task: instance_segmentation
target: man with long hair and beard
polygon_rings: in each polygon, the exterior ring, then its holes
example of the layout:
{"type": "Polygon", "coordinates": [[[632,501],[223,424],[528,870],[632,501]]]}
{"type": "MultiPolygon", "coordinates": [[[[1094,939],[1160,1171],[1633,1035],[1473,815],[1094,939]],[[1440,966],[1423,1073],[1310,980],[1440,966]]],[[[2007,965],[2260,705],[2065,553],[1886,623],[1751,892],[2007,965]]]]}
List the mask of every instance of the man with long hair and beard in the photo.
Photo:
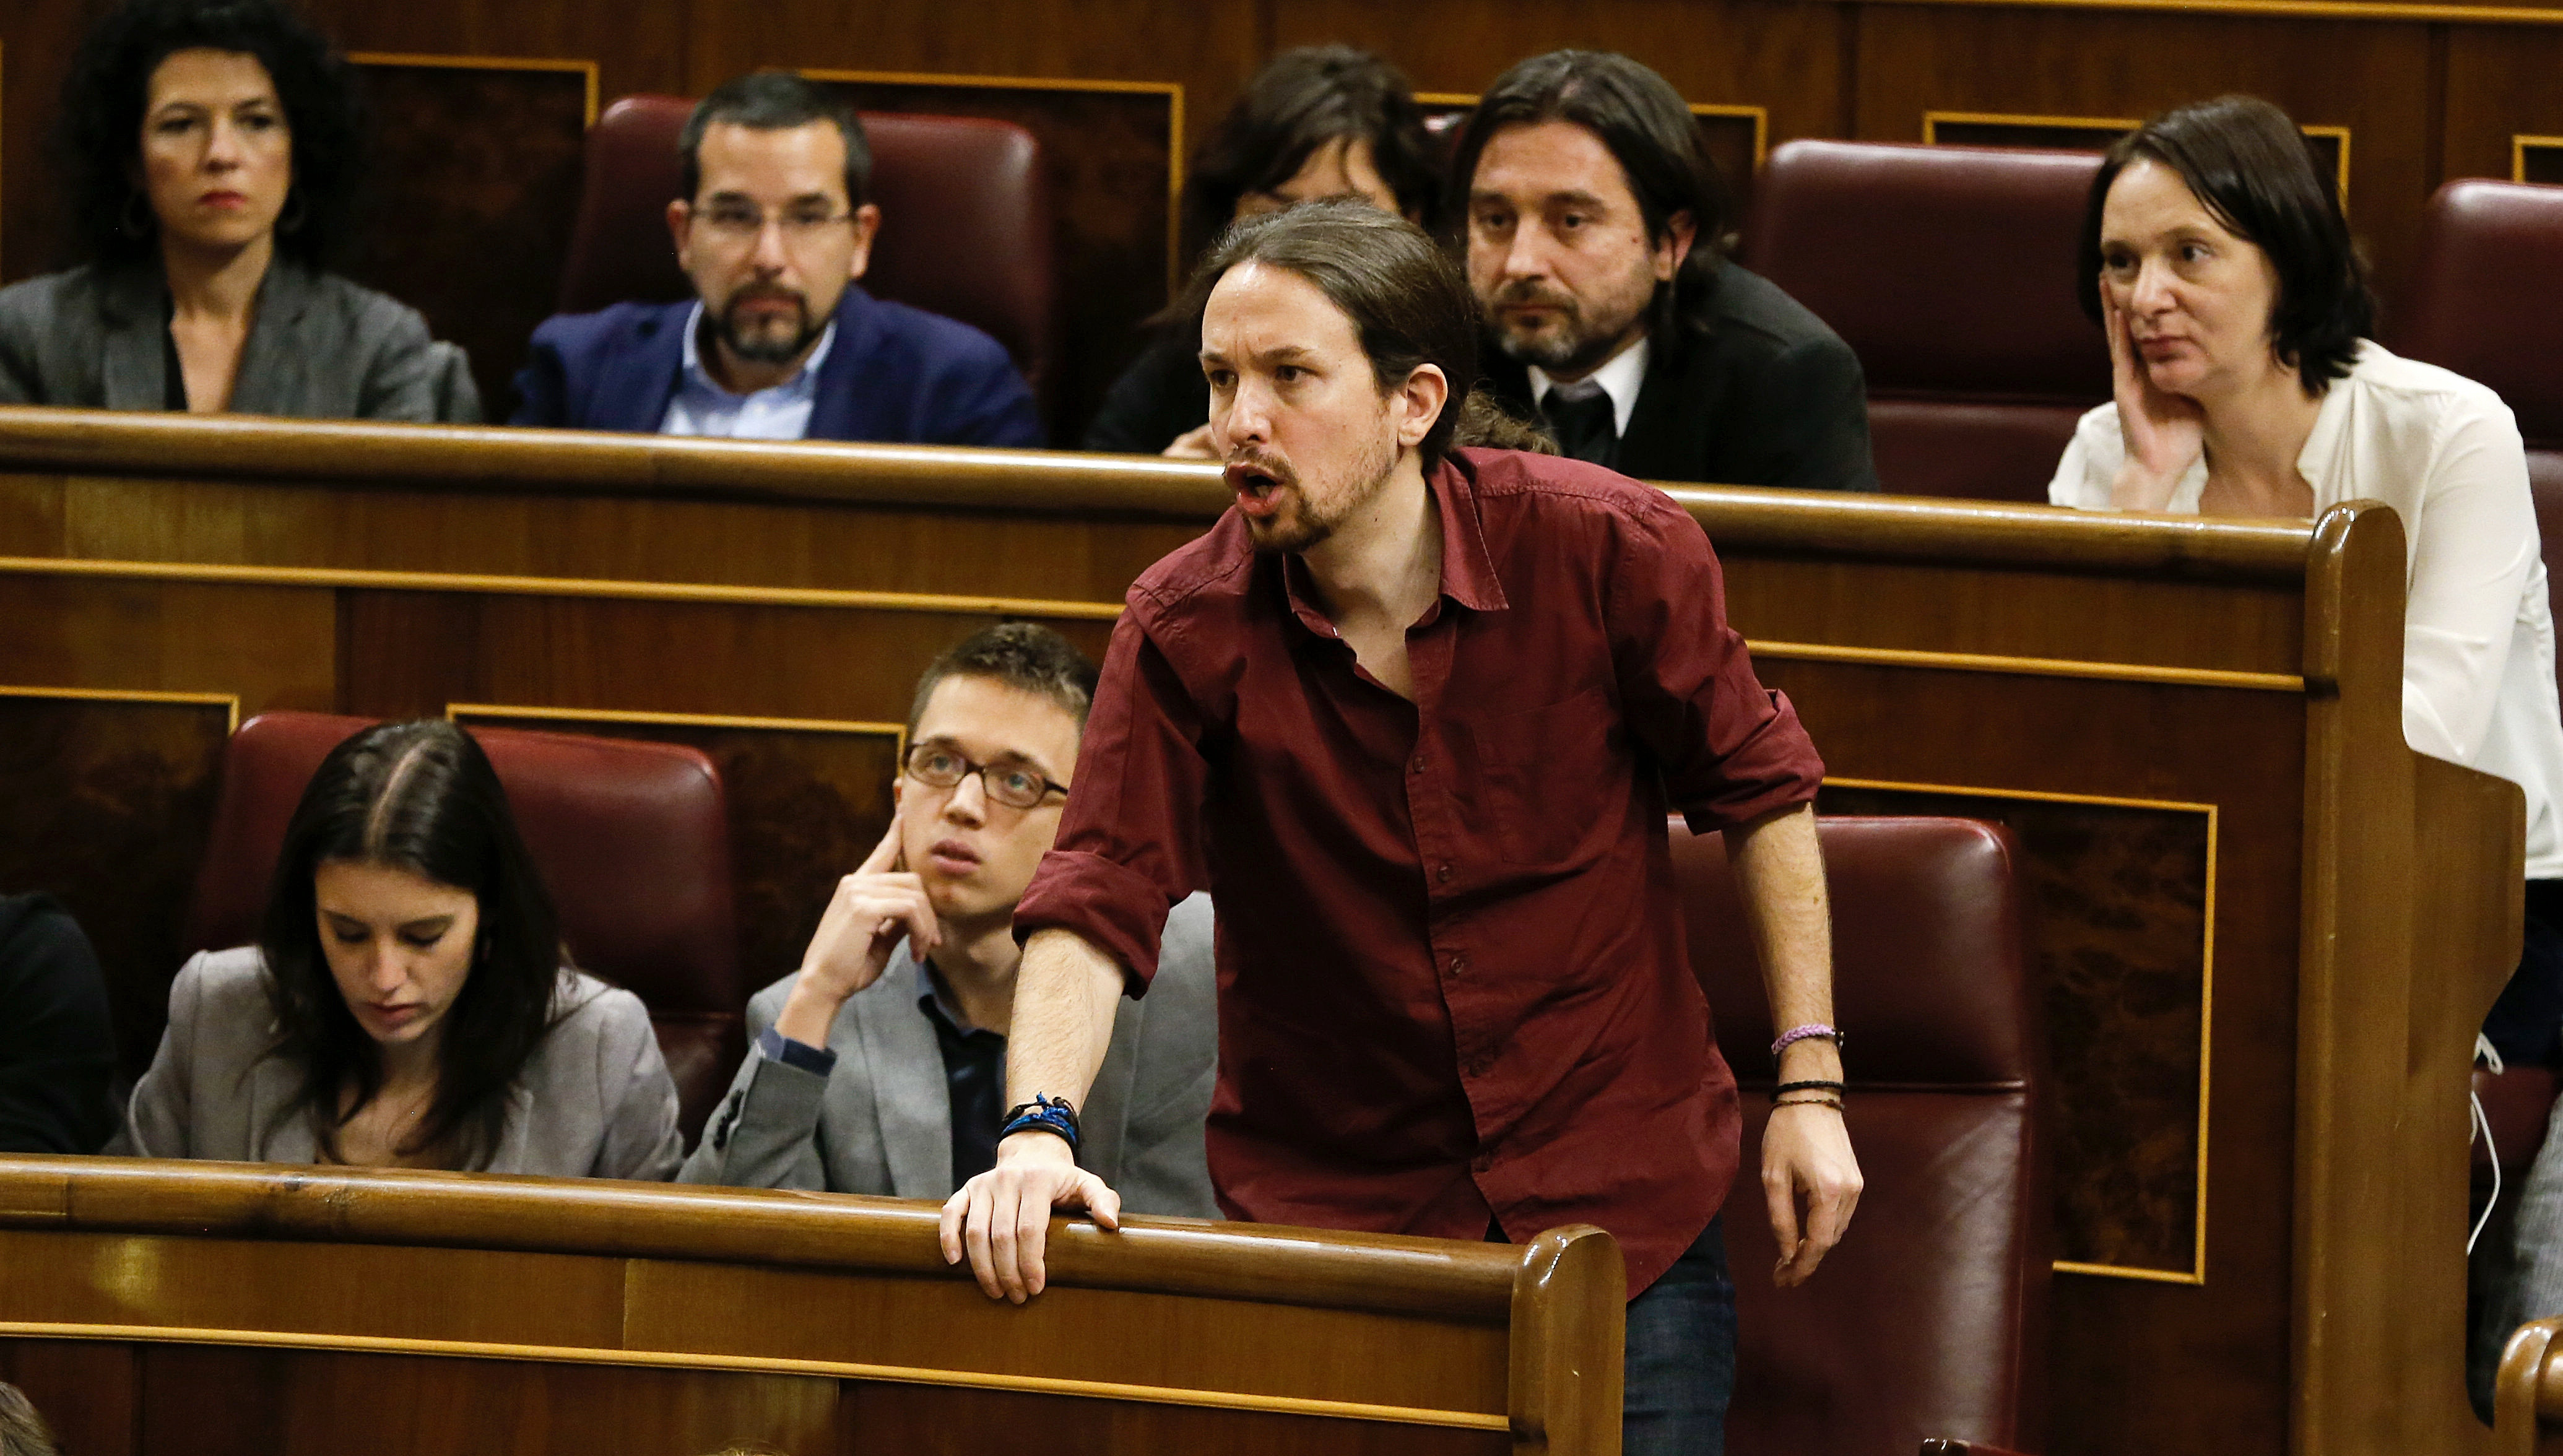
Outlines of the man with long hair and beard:
{"type": "Polygon", "coordinates": [[[1232,1218],[1391,1233],[1523,1242],[1558,1224],[1594,1222],[1616,1236],[1628,1265],[1627,1451],[1715,1453],[1734,1370],[1734,1311],[1717,1216],[1739,1161],[1740,1109],[1688,961],[1669,865],[1668,810],[1725,834],[1785,1044],[1762,1177],[1787,1284],[1806,1279],[1847,1226],[1862,1183],[1843,1123],[1825,889],[1811,806],[1823,767],[1787,700],[1762,688],[1723,613],[1719,568],[1700,527],[1663,493],[1585,462],[1479,447],[1479,312],[1458,268],[1415,226],[1369,206],[1328,200],[1240,223],[1205,260],[1201,358],[1234,508],[1208,532],[1141,574],[1115,627],[1060,830],[1012,921],[1023,942],[1008,1051],[1009,1113],[994,1164],[946,1202],[942,1249],[992,1296],[1023,1302],[1043,1289],[1046,1223],[1054,1207],[1081,1207],[1114,1227],[1120,1195],[1077,1160],[1080,1119],[1121,997],[1149,990],[1169,906],[1205,889],[1218,905],[1219,1084],[1206,1130],[1213,1189],[1232,1218]]]}
{"type": "Polygon", "coordinates": [[[867,197],[872,158],[858,117],[819,86],[791,73],[767,70],[729,81],[696,104],[682,133],[683,191],[668,207],[668,226],[697,298],[673,304],[625,303],[594,313],[555,315],[536,328],[512,424],[761,439],[1037,447],[1045,442],[1032,393],[999,342],[969,325],[872,296],[860,286],[883,215],[867,197]]]}

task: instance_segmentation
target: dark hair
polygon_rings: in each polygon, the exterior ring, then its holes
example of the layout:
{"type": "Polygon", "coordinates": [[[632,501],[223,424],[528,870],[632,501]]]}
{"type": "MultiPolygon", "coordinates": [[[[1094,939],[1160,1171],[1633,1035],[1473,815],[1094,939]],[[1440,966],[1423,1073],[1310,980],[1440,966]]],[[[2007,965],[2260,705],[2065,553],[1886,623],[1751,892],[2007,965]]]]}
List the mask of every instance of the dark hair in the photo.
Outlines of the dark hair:
{"type": "Polygon", "coordinates": [[[2078,255],[2077,293],[2085,314],[2102,322],[2100,230],[2107,191],[2124,167],[2141,157],[2173,170],[2219,224],[2267,254],[2278,282],[2268,329],[2276,359],[2298,372],[2307,395],[2316,396],[2349,371],[2361,339],[2373,331],[2376,306],[2365,264],[2342,215],[2334,186],[2317,172],[2298,126],[2278,107],[2254,97],[2228,96],[2164,111],[2110,146],[2089,192],[2078,255]]]}
{"type": "Polygon", "coordinates": [[[336,1130],[381,1089],[381,1053],[344,1004],[318,937],[314,876],[324,862],[349,862],[395,867],[475,895],[480,929],[468,978],[444,1020],[436,1097],[408,1151],[448,1144],[464,1167],[482,1163],[499,1144],[510,1089],[553,1021],[553,1002],[564,958],[554,906],[515,827],[501,783],[478,743],[452,723],[432,720],[372,727],[334,747],[313,773],[287,827],[260,936],[280,1035],[275,1050],[301,1071],[299,1094],[284,1112],[309,1111],[324,1153],[336,1157],[336,1130]],[[337,1100],[351,1083],[357,1094],[342,1117],[337,1100]]]}
{"type": "Polygon", "coordinates": [[[1657,286],[1649,333],[1661,348],[1709,329],[1708,303],[1725,250],[1731,210],[1728,194],[1701,140],[1696,119],[1678,94],[1653,69],[1620,54],[1563,49],[1521,62],[1502,75],[1480,99],[1455,144],[1444,225],[1464,243],[1469,200],[1479,160],[1495,133],[1509,127],[1563,119],[1594,133],[1621,165],[1652,242],[1664,243],[1677,214],[1688,214],[1693,227],[1692,242],[1673,281],[1657,286]]]}
{"type": "Polygon", "coordinates": [[[689,203],[696,200],[700,185],[699,148],[706,129],[714,123],[728,123],[758,130],[787,130],[823,120],[834,123],[845,141],[844,183],[849,207],[860,207],[868,201],[872,157],[862,125],[851,107],[820,86],[790,71],[762,70],[729,80],[704,97],[691,110],[679,138],[683,175],[683,195],[689,203]]]}
{"type": "Polygon", "coordinates": [[[1230,225],[1240,198],[1286,184],[1317,149],[1340,138],[1367,141],[1373,164],[1402,211],[1417,219],[1430,217],[1443,181],[1437,150],[1405,75],[1380,57],[1345,45],[1289,49],[1269,62],[1191,155],[1182,201],[1183,236],[1187,250],[1205,247],[1230,225]]]}
{"type": "Polygon", "coordinates": [[[133,180],[150,80],[163,60],[179,51],[202,49],[251,55],[265,68],[276,90],[291,131],[292,190],[275,236],[278,253],[311,267],[324,265],[344,239],[362,165],[363,117],[352,68],[282,0],[129,0],[93,26],[75,54],[65,84],[52,141],[70,192],[76,244],[89,261],[127,262],[156,256],[158,228],[147,204],[139,210],[149,221],[136,232],[126,230],[138,194],[133,180]]]}
{"type": "Polygon", "coordinates": [[[1403,386],[1417,366],[1438,366],[1450,385],[1446,405],[1420,445],[1423,468],[1432,471],[1454,445],[1465,414],[1492,430],[1485,403],[1473,395],[1479,381],[1481,316],[1461,269],[1435,241],[1413,224],[1363,204],[1327,199],[1242,220],[1218,240],[1197,269],[1189,296],[1206,302],[1221,276],[1246,263],[1266,264],[1305,278],[1351,319],[1382,394],[1403,386]]]}
{"type": "Polygon", "coordinates": [[[1099,671],[1089,658],[1059,632],[1034,622],[1014,621],[983,629],[943,652],[927,668],[918,681],[906,726],[911,739],[934,690],[946,679],[957,676],[989,679],[1019,691],[1047,699],[1075,718],[1083,728],[1095,691],[1099,671]]]}

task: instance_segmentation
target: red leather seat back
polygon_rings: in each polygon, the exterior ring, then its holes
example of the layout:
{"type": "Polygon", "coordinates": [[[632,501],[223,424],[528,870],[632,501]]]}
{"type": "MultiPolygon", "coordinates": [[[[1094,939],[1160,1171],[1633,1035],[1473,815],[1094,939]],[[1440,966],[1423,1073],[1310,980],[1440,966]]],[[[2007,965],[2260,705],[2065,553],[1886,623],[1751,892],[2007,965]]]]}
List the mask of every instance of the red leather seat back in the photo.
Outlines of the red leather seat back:
{"type": "MultiPolygon", "coordinates": [[[[507,791],[511,812],[558,910],[563,935],[578,965],[638,995],[648,1005],[683,1104],[687,1135],[694,1137],[744,1054],[743,1008],[746,996],[737,962],[725,800],[718,775],[704,754],[680,745],[497,728],[474,729],[507,791]]],[[[229,743],[211,837],[186,921],[187,949],[217,948],[256,940],[287,824],[313,771],[331,748],[371,723],[364,719],[276,712],[246,723],[229,743]]]]}
{"type": "MultiPolygon", "coordinates": [[[[997,337],[1037,386],[1051,351],[1054,285],[1052,212],[1040,147],[1030,132],[1010,123],[974,118],[863,112],[861,118],[874,158],[870,197],[885,215],[863,283],[874,294],[972,324],[997,337]]],[[[691,297],[691,285],[679,267],[664,213],[683,185],[677,141],[694,103],[672,96],[634,96],[613,103],[589,131],[584,185],[557,304],[562,312],[588,312],[624,301],[669,302],[691,297]]]]}
{"type": "Polygon", "coordinates": [[[1926,1436],[2038,1449],[2044,1434],[2046,1302],[2051,1270],[2051,1221],[2038,1097],[2043,1060],[2040,1005],[2022,945],[2010,842],[2001,829],[1971,820],[1831,817],[1820,822],[1833,906],[1837,1021],[1847,1029],[1848,1123],[1868,1185],[1849,1233],[1807,1286],[1777,1291],[1768,1275],[1777,1256],[1757,1178],[1773,1074],[1769,1007],[1718,835],[1691,837],[1676,818],[1672,844],[1693,966],[1713,1010],[1717,1043],[1739,1079],[1745,1130],[1742,1169],[1723,1227],[1739,1298],[1739,1365],[1726,1442],[1734,1456],[1792,1456],[1808,1452],[1912,1452],[1926,1436]]]}
{"type": "Polygon", "coordinates": [[[2090,153],[1798,139],[1774,149],[1759,183],[1738,259],[1820,316],[1848,341],[1861,360],[1872,397],[1872,444],[1881,484],[1891,493],[2040,501],[2078,412],[2108,400],[2111,386],[2105,338],[2075,302],[2074,269],[2080,223],[2099,158],[2090,153]]]}
{"type": "Polygon", "coordinates": [[[2442,185],[2427,206],[2420,263],[2396,326],[2397,350],[2456,372],[2494,389],[2515,413],[2520,431],[2530,445],[2563,446],[2563,370],[2556,367],[2555,338],[2563,329],[2563,306],[2555,302],[2554,281],[2563,275],[2563,187],[2464,179],[2442,185]]]}

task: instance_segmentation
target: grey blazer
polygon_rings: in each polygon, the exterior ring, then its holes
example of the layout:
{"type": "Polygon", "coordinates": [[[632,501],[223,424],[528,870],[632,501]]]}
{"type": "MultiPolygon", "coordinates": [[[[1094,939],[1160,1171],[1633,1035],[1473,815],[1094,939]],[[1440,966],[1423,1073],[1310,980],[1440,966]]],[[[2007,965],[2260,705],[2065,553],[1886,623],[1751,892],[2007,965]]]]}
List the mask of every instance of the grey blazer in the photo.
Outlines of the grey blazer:
{"type": "MultiPolygon", "coordinates": [[[[416,422],[479,421],[481,404],[465,370],[459,389],[446,357],[433,348],[426,321],[416,311],[346,280],[279,258],[263,280],[228,409],[245,414],[416,422]]],[[[155,411],[167,408],[168,294],[159,268],[146,264],[84,267],[0,288],[0,403],[155,411]]]]}
{"type": "MultiPolygon", "coordinates": [[[[132,1092],[124,1128],[106,1149],[109,1154],[294,1163],[316,1161],[316,1137],[307,1116],[278,1118],[297,1092],[297,1069],[269,1051],[276,1033],[262,957],[254,946],[192,956],[172,984],[168,1025],[150,1068],[132,1092]]],[[[496,1152],[479,1172],[666,1180],[683,1156],[676,1089],[662,1057],[647,1010],[634,994],[565,967],[553,1005],[557,1019],[519,1075],[496,1152]]]]}
{"type": "MultiPolygon", "coordinates": [[[[839,1060],[827,1078],[751,1052],[679,1178],[683,1181],[943,1199],[953,1192],[948,1089],[937,1034],[918,1004],[929,985],[903,943],[878,981],[847,1000],[831,1027],[827,1043],[839,1060]]],[[[1172,909],[1165,926],[1160,969],[1144,998],[1120,1000],[1108,1051],[1081,1114],[1081,1163],[1116,1190],[1132,1213],[1218,1218],[1206,1163],[1204,1126],[1215,1085],[1217,1027],[1211,902],[1198,894],[1172,909]]],[[[787,976],[751,998],[749,1034],[757,1039],[779,1018],[795,977],[787,976]]]]}

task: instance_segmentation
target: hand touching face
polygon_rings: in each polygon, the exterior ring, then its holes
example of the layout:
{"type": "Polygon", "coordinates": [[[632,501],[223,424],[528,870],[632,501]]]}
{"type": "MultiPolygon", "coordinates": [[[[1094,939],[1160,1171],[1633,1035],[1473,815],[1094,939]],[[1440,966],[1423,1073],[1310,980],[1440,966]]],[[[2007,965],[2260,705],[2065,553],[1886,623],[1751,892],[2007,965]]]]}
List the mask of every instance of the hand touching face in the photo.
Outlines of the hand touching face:
{"type": "Polygon", "coordinates": [[[2272,351],[2270,324],[2277,294],[2276,274],[2264,250],[2223,226],[2171,168],[2142,157],[2120,170],[2103,202],[2100,238],[2100,298],[2125,328],[2125,339],[2153,389],[2194,398],[2242,393],[2280,367],[2272,351]]]}

